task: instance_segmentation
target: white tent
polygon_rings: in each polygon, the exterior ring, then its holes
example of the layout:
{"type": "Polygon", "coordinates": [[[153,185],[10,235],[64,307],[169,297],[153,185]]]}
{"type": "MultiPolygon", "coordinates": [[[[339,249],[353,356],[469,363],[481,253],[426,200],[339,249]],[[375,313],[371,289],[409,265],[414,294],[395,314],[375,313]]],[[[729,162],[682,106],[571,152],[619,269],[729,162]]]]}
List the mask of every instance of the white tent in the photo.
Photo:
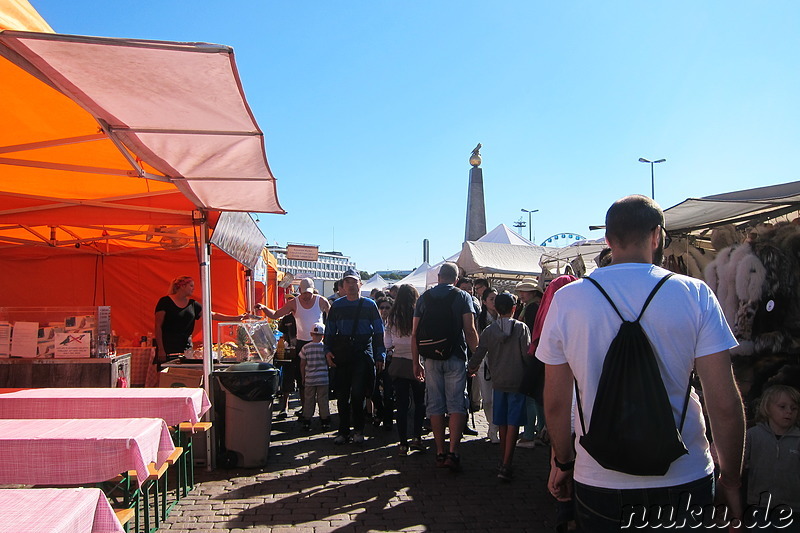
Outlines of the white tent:
{"type": "MultiPolygon", "coordinates": [[[[492,230],[476,241],[471,242],[484,243],[491,243],[521,246],[535,246],[532,242],[516,233],[504,224],[500,224],[492,230]]],[[[426,275],[426,286],[429,287],[437,284],[437,277],[440,266],[445,261],[458,263],[458,259],[462,252],[458,252],[444,260],[431,266],[426,275]]],[[[538,255],[537,260],[532,266],[533,269],[538,270],[538,255]]]]}
{"type": "Polygon", "coordinates": [[[542,269],[557,275],[564,274],[566,266],[570,264],[579,257],[581,257],[586,269],[586,273],[593,271],[597,266],[594,259],[606,246],[605,238],[600,238],[596,239],[587,239],[581,240],[561,248],[548,248],[546,253],[542,255],[540,262],[542,269]]]}
{"type": "Polygon", "coordinates": [[[371,291],[374,289],[383,290],[389,285],[387,281],[378,274],[377,273],[361,286],[361,296],[369,296],[371,291]]]}
{"type": "Polygon", "coordinates": [[[468,241],[463,243],[461,252],[457,262],[467,275],[481,274],[493,277],[500,277],[508,279],[520,279],[542,273],[539,265],[541,257],[549,249],[539,246],[473,241],[468,241]]]}
{"type": "Polygon", "coordinates": [[[516,233],[504,224],[501,224],[477,240],[477,242],[485,242],[509,244],[520,245],[534,245],[534,243],[516,233]]]}
{"type": "Polygon", "coordinates": [[[402,279],[392,284],[395,285],[401,285],[406,284],[414,286],[418,293],[422,294],[427,288],[427,279],[426,274],[431,268],[428,262],[424,262],[411,273],[402,279]]]}

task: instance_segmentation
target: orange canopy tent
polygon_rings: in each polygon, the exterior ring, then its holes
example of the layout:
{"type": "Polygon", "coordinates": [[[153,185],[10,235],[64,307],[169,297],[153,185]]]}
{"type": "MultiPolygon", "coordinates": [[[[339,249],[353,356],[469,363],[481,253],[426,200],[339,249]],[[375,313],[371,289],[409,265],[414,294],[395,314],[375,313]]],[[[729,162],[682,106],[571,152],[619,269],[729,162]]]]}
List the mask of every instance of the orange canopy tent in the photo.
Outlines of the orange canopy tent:
{"type": "MultiPolygon", "coordinates": [[[[208,237],[221,211],[284,213],[277,199],[276,183],[266,160],[263,135],[247,105],[230,47],[203,43],[181,43],[62,35],[8,30],[26,28],[47,32],[50,27],[22,0],[0,0],[0,33],[0,115],[4,119],[0,134],[0,306],[60,306],[111,305],[115,329],[122,335],[151,331],[155,301],[166,292],[168,281],[180,274],[199,275],[202,294],[211,292],[208,237]]],[[[214,254],[214,309],[233,314],[244,309],[242,266],[224,255],[214,254]]],[[[203,326],[211,325],[207,314],[203,326]]]]}

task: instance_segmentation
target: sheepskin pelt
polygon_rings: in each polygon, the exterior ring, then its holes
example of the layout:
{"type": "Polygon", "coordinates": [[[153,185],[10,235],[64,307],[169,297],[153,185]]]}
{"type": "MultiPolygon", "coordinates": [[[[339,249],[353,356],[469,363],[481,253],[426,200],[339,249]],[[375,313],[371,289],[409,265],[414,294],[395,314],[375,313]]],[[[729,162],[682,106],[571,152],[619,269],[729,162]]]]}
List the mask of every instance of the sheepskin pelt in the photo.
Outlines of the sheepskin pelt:
{"type": "Polygon", "coordinates": [[[711,233],[710,241],[715,250],[720,251],[742,241],[741,240],[740,235],[732,224],[727,225],[721,226],[713,229],[711,233]]]}
{"type": "Polygon", "coordinates": [[[691,243],[690,240],[683,237],[674,237],[669,247],[664,249],[664,253],[666,268],[674,272],[684,274],[699,279],[704,279],[704,273],[706,268],[714,259],[715,253],[702,249],[698,248],[691,243]]]}

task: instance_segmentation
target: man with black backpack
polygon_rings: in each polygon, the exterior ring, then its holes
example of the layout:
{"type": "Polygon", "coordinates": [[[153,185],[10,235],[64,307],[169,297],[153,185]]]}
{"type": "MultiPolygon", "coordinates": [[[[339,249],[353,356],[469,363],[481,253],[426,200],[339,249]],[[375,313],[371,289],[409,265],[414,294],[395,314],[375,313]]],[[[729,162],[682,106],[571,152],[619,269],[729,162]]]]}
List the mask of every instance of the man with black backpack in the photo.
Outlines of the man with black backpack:
{"type": "Polygon", "coordinates": [[[457,279],[458,268],[455,264],[445,262],[438,272],[438,284],[424,293],[417,301],[412,327],[412,356],[415,375],[426,383],[426,411],[430,420],[437,452],[436,467],[445,467],[455,472],[462,469],[458,449],[466,419],[466,411],[467,347],[475,351],[479,342],[474,320],[474,309],[471,296],[453,285],[457,279]],[[445,413],[449,413],[449,425],[450,441],[448,449],[445,442],[445,413]]]}
{"type": "Polygon", "coordinates": [[[590,278],[568,284],[556,293],[545,322],[536,356],[546,364],[544,404],[553,451],[549,489],[558,500],[570,499],[573,480],[578,523],[582,530],[597,533],[619,531],[621,527],[666,528],[681,531],[721,518],[741,517],[740,488],[744,433],[743,406],[731,370],[729,349],[737,345],[713,292],[703,281],[667,272],[659,266],[667,237],[662,209],[648,197],[634,195],[615,202],[606,214],[606,240],[612,251],[613,263],[592,273],[590,278]],[[701,405],[691,385],[693,367],[700,378],[720,471],[716,486],[728,505],[728,515],[713,517],[714,471],[701,405]],[[571,415],[574,397],[574,442],[571,415]]]}

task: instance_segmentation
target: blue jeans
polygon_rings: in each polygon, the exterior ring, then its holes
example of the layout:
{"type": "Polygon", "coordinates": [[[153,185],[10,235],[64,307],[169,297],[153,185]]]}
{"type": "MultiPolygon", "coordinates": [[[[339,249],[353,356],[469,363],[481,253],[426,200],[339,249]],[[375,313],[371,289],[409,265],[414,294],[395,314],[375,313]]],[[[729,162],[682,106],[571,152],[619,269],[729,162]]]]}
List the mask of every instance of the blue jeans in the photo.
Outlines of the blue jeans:
{"type": "Polygon", "coordinates": [[[543,405],[530,396],[526,396],[526,424],[525,422],[522,438],[526,440],[532,440],[537,436],[541,436],[545,423],[543,405]]]}
{"type": "Polygon", "coordinates": [[[433,416],[458,413],[467,415],[466,390],[466,361],[457,357],[451,357],[445,360],[426,359],[424,362],[427,412],[428,417],[433,416]]]}
{"type": "Polygon", "coordinates": [[[577,522],[582,531],[594,533],[618,532],[624,529],[632,531],[651,530],[660,527],[670,531],[699,531],[698,525],[711,520],[711,508],[714,497],[713,479],[710,475],[697,480],[678,486],[641,489],[609,489],[589,486],[575,481],[575,511],[577,522]]]}

